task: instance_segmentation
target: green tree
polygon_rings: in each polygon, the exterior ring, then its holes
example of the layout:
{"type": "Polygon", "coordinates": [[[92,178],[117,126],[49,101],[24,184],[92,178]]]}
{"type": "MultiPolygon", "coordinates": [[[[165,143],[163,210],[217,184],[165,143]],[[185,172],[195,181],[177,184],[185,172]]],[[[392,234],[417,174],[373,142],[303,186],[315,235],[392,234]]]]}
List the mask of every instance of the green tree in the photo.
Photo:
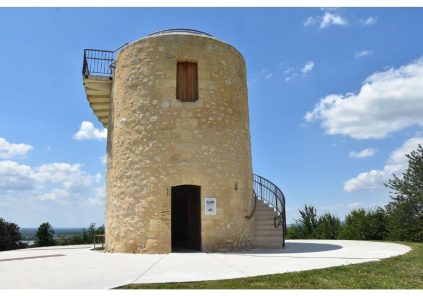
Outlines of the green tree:
{"type": "Polygon", "coordinates": [[[381,207],[373,211],[368,211],[361,209],[354,210],[346,216],[345,220],[345,224],[341,227],[340,238],[344,239],[359,240],[381,240],[385,239],[386,233],[386,229],[387,221],[385,212],[381,207]]]}
{"type": "Polygon", "coordinates": [[[345,222],[341,229],[340,238],[344,239],[357,240],[366,240],[366,230],[367,226],[366,221],[366,211],[363,209],[357,209],[349,213],[345,218],[345,222]]]}
{"type": "Polygon", "coordinates": [[[366,214],[366,224],[367,228],[365,234],[366,239],[371,240],[383,240],[386,238],[387,230],[387,217],[386,213],[383,208],[378,207],[375,211],[368,211],[366,214]]]}
{"type": "Polygon", "coordinates": [[[387,224],[389,238],[397,240],[423,241],[423,148],[419,144],[417,149],[406,155],[408,159],[408,166],[404,172],[401,179],[394,174],[392,178],[384,185],[391,189],[391,202],[385,207],[388,214],[388,226],[387,224]]]}
{"type": "Polygon", "coordinates": [[[287,228],[286,238],[289,239],[305,239],[304,234],[301,227],[299,225],[295,224],[292,225],[288,227],[287,228]]]}
{"type": "Polygon", "coordinates": [[[95,236],[96,232],[95,223],[91,223],[88,228],[88,240],[90,240],[86,243],[93,243],[94,241],[95,236]]]}
{"type": "Polygon", "coordinates": [[[317,238],[322,239],[337,239],[339,235],[340,227],[340,219],[337,217],[327,212],[326,213],[318,218],[317,225],[314,236],[317,238]]]}
{"type": "Polygon", "coordinates": [[[47,222],[46,223],[42,223],[37,230],[36,235],[36,245],[40,247],[43,246],[50,246],[54,245],[54,231],[51,225],[47,222]]]}
{"type": "Polygon", "coordinates": [[[300,233],[302,234],[302,238],[308,239],[311,238],[315,238],[315,231],[317,227],[317,216],[316,209],[314,206],[310,205],[305,205],[303,210],[299,210],[300,215],[300,219],[297,220],[296,223],[298,225],[300,233]]]}
{"type": "Polygon", "coordinates": [[[20,243],[21,238],[21,234],[18,225],[10,222],[5,221],[4,219],[0,218],[0,251],[10,250],[17,249],[23,247],[23,244],[20,243]]]}
{"type": "Polygon", "coordinates": [[[96,234],[104,234],[105,232],[105,228],[103,224],[102,226],[98,227],[96,231],[96,234]]]}
{"type": "Polygon", "coordinates": [[[299,210],[300,216],[301,216],[299,220],[297,221],[298,223],[301,227],[302,228],[306,238],[314,238],[314,234],[318,224],[317,217],[316,209],[314,206],[310,205],[309,206],[305,205],[303,210],[299,210]]]}

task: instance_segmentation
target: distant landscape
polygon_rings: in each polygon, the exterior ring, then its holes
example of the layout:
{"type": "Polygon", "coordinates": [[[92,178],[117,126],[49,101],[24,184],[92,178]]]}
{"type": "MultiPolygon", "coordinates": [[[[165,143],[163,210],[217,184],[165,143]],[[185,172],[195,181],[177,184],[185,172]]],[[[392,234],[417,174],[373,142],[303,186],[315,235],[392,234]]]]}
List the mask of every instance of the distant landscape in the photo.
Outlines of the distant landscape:
{"type": "MultiPolygon", "coordinates": [[[[54,228],[54,239],[59,239],[68,238],[77,235],[81,235],[83,232],[84,228],[54,228]]],[[[28,245],[32,245],[34,243],[36,235],[37,227],[32,227],[30,228],[20,228],[21,236],[22,237],[21,242],[28,243],[28,245]]]]}

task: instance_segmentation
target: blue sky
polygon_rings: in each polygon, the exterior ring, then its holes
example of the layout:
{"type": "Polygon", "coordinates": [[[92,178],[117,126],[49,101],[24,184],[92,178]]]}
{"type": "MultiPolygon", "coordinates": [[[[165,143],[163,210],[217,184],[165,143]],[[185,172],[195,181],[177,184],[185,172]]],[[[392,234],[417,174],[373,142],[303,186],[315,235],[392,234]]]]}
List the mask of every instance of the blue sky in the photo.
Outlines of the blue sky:
{"type": "Polygon", "coordinates": [[[406,164],[403,155],[423,142],[423,40],[420,32],[423,27],[423,9],[389,9],[249,8],[174,8],[80,9],[72,8],[48,9],[42,8],[12,9],[2,8],[0,12],[0,32],[2,48],[0,58],[1,97],[0,102],[0,217],[24,227],[36,226],[48,220],[54,227],[87,226],[90,222],[103,223],[105,166],[102,160],[105,153],[105,134],[86,101],[81,75],[83,48],[113,49],[156,31],[168,28],[191,28],[205,31],[234,46],[244,55],[247,65],[252,146],[254,171],[276,183],[286,193],[288,224],[298,218],[298,209],[305,204],[314,204],[320,213],[329,211],[342,217],[356,207],[372,208],[389,202],[389,194],[382,184],[394,173],[400,174],[406,164]]]}

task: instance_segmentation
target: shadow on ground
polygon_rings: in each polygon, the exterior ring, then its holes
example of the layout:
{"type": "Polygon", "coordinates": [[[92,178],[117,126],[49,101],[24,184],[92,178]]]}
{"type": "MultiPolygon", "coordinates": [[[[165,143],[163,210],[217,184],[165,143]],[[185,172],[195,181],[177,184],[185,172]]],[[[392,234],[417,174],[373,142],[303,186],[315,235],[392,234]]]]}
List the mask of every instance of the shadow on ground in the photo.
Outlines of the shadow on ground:
{"type": "Polygon", "coordinates": [[[336,250],[344,248],[340,245],[324,243],[299,242],[286,242],[285,248],[281,249],[264,249],[250,250],[245,254],[285,254],[304,253],[323,252],[336,250]]]}

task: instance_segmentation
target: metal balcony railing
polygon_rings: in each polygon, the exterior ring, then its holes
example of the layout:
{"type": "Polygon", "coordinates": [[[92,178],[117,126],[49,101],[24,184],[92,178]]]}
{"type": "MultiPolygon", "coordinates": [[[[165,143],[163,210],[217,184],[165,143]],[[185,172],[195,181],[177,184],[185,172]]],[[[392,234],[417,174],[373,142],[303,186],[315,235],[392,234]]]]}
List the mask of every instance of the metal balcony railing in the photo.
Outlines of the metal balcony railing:
{"type": "Polygon", "coordinates": [[[115,55],[122,48],[128,44],[126,43],[114,50],[84,49],[83,62],[82,73],[85,78],[87,78],[90,76],[96,76],[107,77],[111,79],[113,75],[115,55]]]}

